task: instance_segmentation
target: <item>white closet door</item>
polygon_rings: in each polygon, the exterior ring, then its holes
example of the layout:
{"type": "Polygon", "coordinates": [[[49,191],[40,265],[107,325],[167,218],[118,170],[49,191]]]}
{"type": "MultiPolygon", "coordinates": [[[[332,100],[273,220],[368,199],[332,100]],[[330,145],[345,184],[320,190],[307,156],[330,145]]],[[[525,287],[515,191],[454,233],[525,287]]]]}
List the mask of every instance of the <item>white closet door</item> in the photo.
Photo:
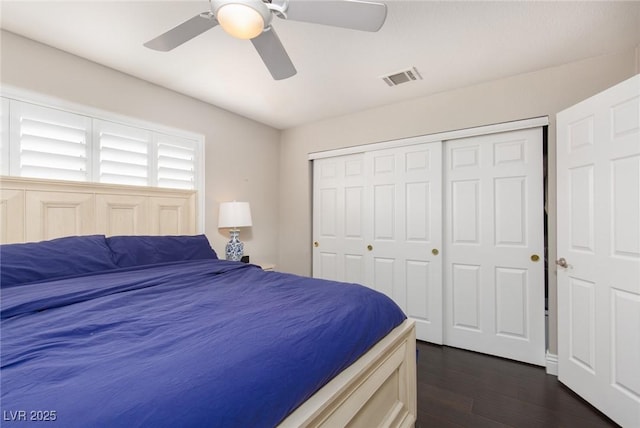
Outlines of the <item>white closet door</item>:
{"type": "Polygon", "coordinates": [[[353,155],[314,160],[313,223],[314,248],[313,253],[313,276],[319,278],[365,284],[365,268],[364,255],[366,248],[364,237],[365,193],[365,167],[363,154],[353,155]]]}
{"type": "Polygon", "coordinates": [[[445,145],[446,236],[445,241],[445,344],[540,365],[545,365],[544,258],[542,128],[537,128],[448,141],[445,145]]]}
{"type": "Polygon", "coordinates": [[[558,368],[560,380],[623,427],[640,427],[640,76],[637,76],[558,114],[557,162],[558,226],[558,368]]]}
{"type": "Polygon", "coordinates": [[[416,320],[417,339],[442,344],[442,272],[440,251],[442,230],[441,179],[442,173],[441,142],[368,152],[364,155],[367,169],[368,201],[366,222],[368,252],[365,284],[388,295],[403,309],[408,316],[416,320]]]}

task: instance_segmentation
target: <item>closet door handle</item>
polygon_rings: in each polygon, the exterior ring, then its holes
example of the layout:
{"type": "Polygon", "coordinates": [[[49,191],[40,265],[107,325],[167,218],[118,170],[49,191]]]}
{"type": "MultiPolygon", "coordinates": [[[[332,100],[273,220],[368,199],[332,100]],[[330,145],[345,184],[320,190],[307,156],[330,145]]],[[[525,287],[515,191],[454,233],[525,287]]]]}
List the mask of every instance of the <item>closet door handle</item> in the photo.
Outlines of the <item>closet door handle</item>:
{"type": "Polygon", "coordinates": [[[313,243],[314,247],[319,247],[319,243],[320,242],[316,241],[313,243]]]}
{"type": "Polygon", "coordinates": [[[431,251],[434,256],[437,256],[439,254],[439,250],[435,248],[433,249],[431,250],[433,251],[431,251]]]}
{"type": "Polygon", "coordinates": [[[372,251],[373,250],[373,246],[371,245],[367,245],[367,249],[368,251],[372,251]]]}

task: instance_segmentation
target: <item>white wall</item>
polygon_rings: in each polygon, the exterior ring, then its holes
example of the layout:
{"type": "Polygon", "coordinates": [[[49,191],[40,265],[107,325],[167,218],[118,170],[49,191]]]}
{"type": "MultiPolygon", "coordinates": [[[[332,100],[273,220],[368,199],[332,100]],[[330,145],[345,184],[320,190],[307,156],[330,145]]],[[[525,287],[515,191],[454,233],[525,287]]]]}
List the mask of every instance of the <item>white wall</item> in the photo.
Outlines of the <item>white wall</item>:
{"type": "Polygon", "coordinates": [[[275,261],[277,256],[278,224],[278,175],[280,131],[213,106],[95,63],[2,30],[0,50],[0,83],[79,104],[205,135],[205,232],[216,251],[224,257],[224,246],[229,237],[217,230],[218,204],[223,201],[239,200],[251,202],[254,225],[251,229],[241,232],[241,238],[245,243],[245,253],[251,255],[253,261],[275,261]]]}
{"type": "MultiPolygon", "coordinates": [[[[636,51],[632,50],[609,56],[595,58],[463,88],[305,125],[283,131],[280,166],[280,226],[281,236],[278,266],[280,270],[306,275],[311,273],[311,194],[310,165],[307,159],[308,153],[491,124],[549,115],[549,235],[549,260],[556,260],[555,165],[555,114],[568,107],[637,73],[636,51]]],[[[556,292],[555,265],[551,263],[549,337],[550,352],[556,353],[556,292]]]]}

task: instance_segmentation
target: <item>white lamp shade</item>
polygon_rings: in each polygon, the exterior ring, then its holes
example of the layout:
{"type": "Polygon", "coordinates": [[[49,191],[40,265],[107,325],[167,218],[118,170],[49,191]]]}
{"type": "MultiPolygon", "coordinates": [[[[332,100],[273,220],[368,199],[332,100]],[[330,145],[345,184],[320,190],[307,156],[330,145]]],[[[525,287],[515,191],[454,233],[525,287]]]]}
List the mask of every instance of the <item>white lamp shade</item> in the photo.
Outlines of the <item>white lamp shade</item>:
{"type": "Polygon", "coordinates": [[[249,202],[237,202],[224,202],[220,204],[218,228],[235,228],[252,226],[252,221],[249,202]]]}

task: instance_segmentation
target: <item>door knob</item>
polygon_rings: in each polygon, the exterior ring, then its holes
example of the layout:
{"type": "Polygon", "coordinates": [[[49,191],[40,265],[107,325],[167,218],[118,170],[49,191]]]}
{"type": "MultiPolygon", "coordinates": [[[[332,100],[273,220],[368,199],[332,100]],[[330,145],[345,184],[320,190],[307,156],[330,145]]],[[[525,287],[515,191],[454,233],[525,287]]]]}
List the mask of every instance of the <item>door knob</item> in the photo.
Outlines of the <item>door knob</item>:
{"type": "Polygon", "coordinates": [[[373,250],[373,246],[372,245],[368,245],[367,248],[368,251],[372,251],[373,250]]]}
{"type": "Polygon", "coordinates": [[[318,247],[319,246],[319,242],[317,241],[316,241],[313,243],[314,247],[318,247]]]}
{"type": "Polygon", "coordinates": [[[535,262],[539,261],[540,257],[536,254],[532,254],[534,255],[531,255],[530,259],[534,262],[535,262]]]}
{"type": "Polygon", "coordinates": [[[439,250],[434,248],[433,250],[432,248],[432,253],[435,257],[436,256],[439,254],[439,250]]]}
{"type": "Polygon", "coordinates": [[[558,258],[560,259],[556,260],[556,265],[557,265],[563,268],[568,268],[569,266],[565,258],[558,258]]]}

